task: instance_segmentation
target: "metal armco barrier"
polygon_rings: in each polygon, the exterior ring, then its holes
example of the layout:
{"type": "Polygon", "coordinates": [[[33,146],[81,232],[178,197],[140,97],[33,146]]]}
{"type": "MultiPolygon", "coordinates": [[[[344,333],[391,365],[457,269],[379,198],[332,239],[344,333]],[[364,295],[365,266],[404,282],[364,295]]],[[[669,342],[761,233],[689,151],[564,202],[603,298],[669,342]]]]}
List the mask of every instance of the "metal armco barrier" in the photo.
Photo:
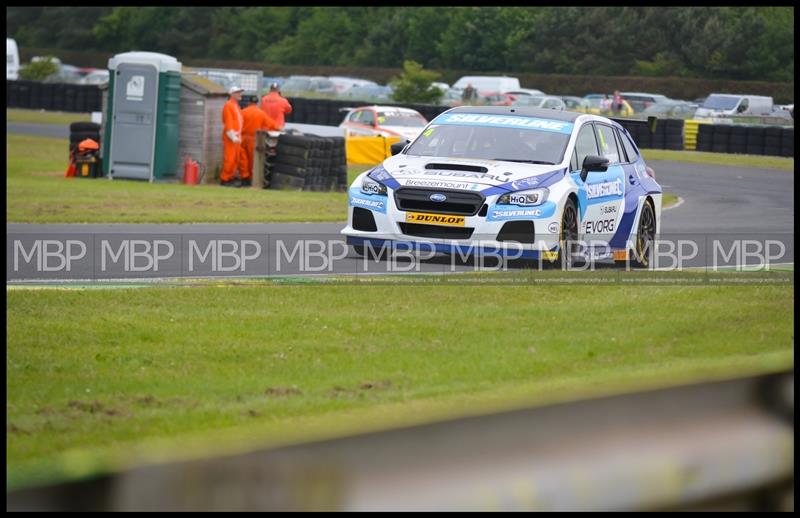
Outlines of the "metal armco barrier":
{"type": "Polygon", "coordinates": [[[234,455],[144,466],[99,478],[8,492],[7,510],[173,510],[357,510],[612,510],[716,508],[771,509],[791,510],[793,506],[793,371],[695,384],[510,411],[234,455]]]}

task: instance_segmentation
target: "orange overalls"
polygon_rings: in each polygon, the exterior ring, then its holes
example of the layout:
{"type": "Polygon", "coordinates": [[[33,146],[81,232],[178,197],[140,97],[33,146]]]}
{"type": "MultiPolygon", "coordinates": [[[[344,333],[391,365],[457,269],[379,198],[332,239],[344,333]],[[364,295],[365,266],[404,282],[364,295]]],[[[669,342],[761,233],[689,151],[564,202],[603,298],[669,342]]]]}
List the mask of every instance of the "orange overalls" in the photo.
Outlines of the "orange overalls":
{"type": "Polygon", "coordinates": [[[254,157],[255,136],[256,130],[278,130],[278,127],[274,120],[270,117],[256,104],[251,104],[242,111],[243,120],[242,139],[241,151],[244,156],[244,163],[247,171],[246,176],[242,174],[243,179],[252,177],[252,172],[254,157]]]}
{"type": "Polygon", "coordinates": [[[292,107],[288,100],[282,97],[277,91],[273,91],[262,97],[261,104],[262,110],[274,120],[278,126],[278,129],[282,129],[285,125],[285,121],[284,114],[288,114],[292,112],[292,107]]]}
{"type": "Polygon", "coordinates": [[[226,182],[234,179],[235,173],[238,167],[242,179],[250,178],[250,170],[246,169],[243,153],[241,151],[241,139],[243,122],[242,112],[237,101],[231,97],[226,103],[223,108],[222,113],[223,131],[222,135],[223,145],[223,167],[220,176],[221,181],[226,182]],[[240,140],[240,142],[233,142],[226,133],[231,129],[240,140]]]}

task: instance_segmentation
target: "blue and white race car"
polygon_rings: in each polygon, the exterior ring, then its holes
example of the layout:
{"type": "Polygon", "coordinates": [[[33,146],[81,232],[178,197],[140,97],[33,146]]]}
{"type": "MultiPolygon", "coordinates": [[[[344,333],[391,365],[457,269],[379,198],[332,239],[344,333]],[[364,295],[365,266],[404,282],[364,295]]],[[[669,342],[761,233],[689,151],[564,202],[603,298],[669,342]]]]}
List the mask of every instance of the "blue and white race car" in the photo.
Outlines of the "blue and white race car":
{"type": "Polygon", "coordinates": [[[348,225],[341,231],[358,254],[371,253],[387,245],[455,254],[488,254],[558,261],[565,265],[596,259],[630,260],[634,265],[646,267],[652,263],[652,247],[660,230],[662,191],[628,132],[618,123],[597,115],[520,107],[465,107],[452,108],[432,120],[415,140],[404,145],[403,149],[354,180],[349,190],[348,225]]]}

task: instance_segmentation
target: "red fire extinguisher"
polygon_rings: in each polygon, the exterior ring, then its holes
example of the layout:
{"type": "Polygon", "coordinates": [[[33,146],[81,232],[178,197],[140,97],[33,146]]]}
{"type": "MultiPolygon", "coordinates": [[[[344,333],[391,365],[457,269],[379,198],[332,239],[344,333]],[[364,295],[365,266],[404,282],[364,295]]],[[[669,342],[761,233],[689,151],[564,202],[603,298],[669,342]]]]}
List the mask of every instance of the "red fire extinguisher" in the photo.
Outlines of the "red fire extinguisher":
{"type": "Polygon", "coordinates": [[[199,173],[199,164],[190,157],[187,156],[184,163],[184,169],[183,180],[185,184],[191,185],[195,185],[198,183],[199,173]]]}

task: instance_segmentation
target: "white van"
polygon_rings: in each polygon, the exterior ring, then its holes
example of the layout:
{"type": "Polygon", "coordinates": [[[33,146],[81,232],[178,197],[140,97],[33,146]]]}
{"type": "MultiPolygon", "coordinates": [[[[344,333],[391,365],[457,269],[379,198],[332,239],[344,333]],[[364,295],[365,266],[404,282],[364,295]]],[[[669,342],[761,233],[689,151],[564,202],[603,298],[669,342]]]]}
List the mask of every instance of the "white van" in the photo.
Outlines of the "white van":
{"type": "Polygon", "coordinates": [[[514,77],[500,76],[463,76],[453,86],[454,89],[464,90],[469,83],[476,89],[479,94],[494,92],[499,93],[505,93],[509,91],[521,89],[519,79],[514,77]]]}
{"type": "Polygon", "coordinates": [[[7,80],[18,80],[20,64],[19,56],[17,44],[15,40],[7,37],[7,80]]]}
{"type": "Polygon", "coordinates": [[[694,117],[720,117],[742,115],[766,116],[773,112],[773,108],[774,102],[772,97],[763,96],[728,94],[717,94],[716,93],[708,96],[696,111],[694,117]]]}

